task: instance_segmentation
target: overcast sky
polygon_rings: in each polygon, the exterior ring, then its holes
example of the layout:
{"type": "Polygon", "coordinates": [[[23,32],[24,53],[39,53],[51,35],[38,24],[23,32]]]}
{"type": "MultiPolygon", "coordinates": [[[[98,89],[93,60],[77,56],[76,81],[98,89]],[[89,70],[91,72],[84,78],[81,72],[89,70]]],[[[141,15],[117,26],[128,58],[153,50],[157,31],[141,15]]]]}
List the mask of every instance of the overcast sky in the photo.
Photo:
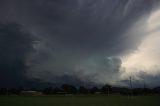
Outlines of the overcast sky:
{"type": "Polygon", "coordinates": [[[146,81],[148,86],[158,86],[160,79],[160,36],[160,7],[159,0],[1,0],[0,3],[0,86],[18,86],[38,84],[43,83],[60,84],[67,83],[77,85],[86,84],[104,84],[108,83],[114,85],[127,85],[127,81],[131,75],[136,84],[146,81]]]}

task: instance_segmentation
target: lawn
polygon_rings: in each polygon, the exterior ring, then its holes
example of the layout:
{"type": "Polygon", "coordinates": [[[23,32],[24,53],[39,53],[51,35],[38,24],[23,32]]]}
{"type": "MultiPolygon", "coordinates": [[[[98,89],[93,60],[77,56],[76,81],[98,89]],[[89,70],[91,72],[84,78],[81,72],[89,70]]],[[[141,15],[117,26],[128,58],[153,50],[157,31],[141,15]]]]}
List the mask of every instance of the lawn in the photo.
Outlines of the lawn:
{"type": "Polygon", "coordinates": [[[126,96],[104,96],[100,95],[102,96],[41,96],[37,97],[31,96],[0,96],[0,106],[160,106],[160,96],[137,96],[130,98],[126,96]]]}

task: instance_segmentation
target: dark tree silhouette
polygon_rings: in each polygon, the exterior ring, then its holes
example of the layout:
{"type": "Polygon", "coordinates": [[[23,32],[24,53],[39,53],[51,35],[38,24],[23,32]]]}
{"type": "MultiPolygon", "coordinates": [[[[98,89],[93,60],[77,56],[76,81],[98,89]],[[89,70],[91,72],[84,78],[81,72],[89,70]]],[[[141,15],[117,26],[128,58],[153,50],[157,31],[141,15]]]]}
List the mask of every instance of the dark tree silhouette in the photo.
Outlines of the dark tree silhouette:
{"type": "Polygon", "coordinates": [[[154,93],[156,94],[160,94],[160,85],[159,87],[155,87],[153,90],[154,93]]]}
{"type": "Polygon", "coordinates": [[[76,87],[75,87],[71,85],[66,84],[62,85],[61,89],[62,88],[64,92],[68,93],[73,94],[77,93],[77,91],[76,87]]]}
{"type": "Polygon", "coordinates": [[[63,91],[59,88],[57,87],[53,89],[53,93],[56,94],[58,94],[63,91]]]}
{"type": "Polygon", "coordinates": [[[78,90],[80,94],[88,94],[89,92],[89,90],[83,86],[80,86],[78,90]]]}
{"type": "Polygon", "coordinates": [[[102,93],[105,94],[109,95],[111,92],[111,86],[110,85],[106,85],[102,87],[101,90],[102,93]]]}
{"type": "Polygon", "coordinates": [[[45,88],[43,91],[43,94],[45,94],[49,95],[54,94],[53,89],[52,87],[47,87],[49,88],[45,88]]]}
{"type": "Polygon", "coordinates": [[[20,93],[21,92],[17,89],[13,88],[9,90],[8,89],[8,94],[11,95],[19,95],[20,93]]]}
{"type": "Polygon", "coordinates": [[[0,91],[0,95],[8,95],[8,89],[6,88],[1,88],[0,91]]]}
{"type": "Polygon", "coordinates": [[[99,89],[97,87],[94,87],[90,89],[91,94],[96,94],[94,93],[99,92],[99,89]]]}

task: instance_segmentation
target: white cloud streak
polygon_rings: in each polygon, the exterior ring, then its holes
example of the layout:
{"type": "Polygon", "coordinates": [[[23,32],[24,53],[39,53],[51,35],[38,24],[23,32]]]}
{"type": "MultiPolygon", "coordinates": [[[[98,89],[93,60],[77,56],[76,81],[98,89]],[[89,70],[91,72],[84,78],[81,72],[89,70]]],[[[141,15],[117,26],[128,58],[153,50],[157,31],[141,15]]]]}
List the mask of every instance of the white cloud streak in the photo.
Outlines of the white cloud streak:
{"type": "MultiPolygon", "coordinates": [[[[123,56],[121,57],[122,61],[121,71],[122,71],[121,79],[125,79],[129,77],[130,76],[135,76],[136,79],[141,79],[141,77],[143,77],[138,75],[143,72],[147,74],[148,75],[155,76],[159,74],[160,72],[160,36],[160,18],[159,20],[160,14],[160,10],[156,10],[154,11],[153,11],[146,22],[142,26],[144,31],[146,32],[145,37],[142,41],[137,50],[136,49],[133,53],[127,54],[129,55],[123,56]]],[[[138,34],[140,33],[134,32],[134,34],[139,35],[135,37],[142,36],[138,34]]]]}

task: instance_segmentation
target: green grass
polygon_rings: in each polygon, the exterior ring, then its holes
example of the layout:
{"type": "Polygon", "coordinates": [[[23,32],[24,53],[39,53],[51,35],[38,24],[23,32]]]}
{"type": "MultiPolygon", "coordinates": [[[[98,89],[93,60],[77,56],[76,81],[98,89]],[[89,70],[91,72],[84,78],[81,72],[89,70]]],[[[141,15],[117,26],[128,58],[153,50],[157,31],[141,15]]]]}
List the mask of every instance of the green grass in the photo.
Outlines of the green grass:
{"type": "Polygon", "coordinates": [[[138,96],[130,98],[126,96],[41,96],[37,97],[27,96],[0,96],[0,106],[160,106],[160,96],[138,96]]]}

